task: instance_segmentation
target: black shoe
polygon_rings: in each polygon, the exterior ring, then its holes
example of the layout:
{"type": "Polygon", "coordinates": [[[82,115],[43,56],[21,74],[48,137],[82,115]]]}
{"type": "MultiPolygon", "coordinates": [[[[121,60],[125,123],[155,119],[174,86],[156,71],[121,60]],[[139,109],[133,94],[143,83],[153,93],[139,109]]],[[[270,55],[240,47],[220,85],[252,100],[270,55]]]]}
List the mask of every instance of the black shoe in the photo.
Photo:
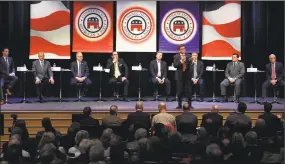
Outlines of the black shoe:
{"type": "Polygon", "coordinates": [[[223,102],[228,102],[228,98],[229,97],[225,96],[223,102]]]}
{"type": "Polygon", "coordinates": [[[168,97],[166,97],[165,101],[168,102],[170,101],[168,97]]]}
{"type": "Polygon", "coordinates": [[[202,102],[204,102],[204,98],[201,97],[200,100],[202,102]]]}
{"type": "Polygon", "coordinates": [[[236,103],[239,103],[240,102],[239,97],[238,95],[236,98],[236,103]]]}
{"type": "Polygon", "coordinates": [[[123,98],[123,101],[129,102],[129,101],[125,95],[123,98]]]}

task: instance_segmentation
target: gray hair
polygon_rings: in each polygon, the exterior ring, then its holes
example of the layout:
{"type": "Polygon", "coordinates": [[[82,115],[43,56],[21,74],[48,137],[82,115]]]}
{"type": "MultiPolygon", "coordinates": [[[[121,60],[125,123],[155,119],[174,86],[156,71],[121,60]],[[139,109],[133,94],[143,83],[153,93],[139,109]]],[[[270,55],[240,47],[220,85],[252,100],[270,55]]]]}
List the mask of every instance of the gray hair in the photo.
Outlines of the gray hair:
{"type": "Polygon", "coordinates": [[[85,130],[81,130],[77,132],[75,138],[75,142],[78,147],[80,143],[83,139],[88,139],[89,137],[89,133],[85,130]]]}
{"type": "Polygon", "coordinates": [[[135,139],[138,140],[142,138],[147,137],[147,130],[142,128],[138,128],[140,129],[137,129],[134,135],[135,139]]]}
{"type": "Polygon", "coordinates": [[[91,140],[87,139],[83,139],[80,143],[79,146],[79,150],[82,154],[87,153],[87,151],[93,144],[94,146],[94,142],[91,140]]]}
{"type": "Polygon", "coordinates": [[[246,133],[245,137],[246,143],[250,145],[254,145],[257,144],[257,136],[256,132],[252,131],[250,131],[246,133]]]}
{"type": "Polygon", "coordinates": [[[90,162],[96,162],[102,160],[104,160],[104,152],[105,150],[103,146],[98,145],[95,145],[91,146],[89,153],[89,158],[90,162]]]}
{"type": "Polygon", "coordinates": [[[270,54],[269,57],[275,57],[276,59],[276,57],[274,54],[270,54]]]}

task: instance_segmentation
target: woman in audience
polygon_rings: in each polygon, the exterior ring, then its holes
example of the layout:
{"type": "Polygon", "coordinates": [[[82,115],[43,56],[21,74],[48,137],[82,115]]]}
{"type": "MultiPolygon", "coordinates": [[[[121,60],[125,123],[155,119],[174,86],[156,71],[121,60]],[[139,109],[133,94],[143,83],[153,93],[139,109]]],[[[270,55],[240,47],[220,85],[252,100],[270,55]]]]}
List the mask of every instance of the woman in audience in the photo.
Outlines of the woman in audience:
{"type": "Polygon", "coordinates": [[[88,132],[84,130],[81,130],[77,132],[75,138],[75,145],[68,150],[68,154],[75,154],[79,152],[79,146],[80,142],[84,139],[89,139],[89,134],[88,132]]]}
{"type": "Polygon", "coordinates": [[[233,134],[231,145],[231,152],[232,154],[228,161],[229,161],[230,164],[238,164],[245,163],[245,156],[246,158],[245,149],[245,143],[243,135],[241,133],[237,133],[237,132],[233,134]]]}
{"type": "Polygon", "coordinates": [[[66,135],[62,137],[61,138],[60,144],[62,145],[65,151],[65,152],[69,152],[68,151],[71,147],[75,145],[75,138],[76,134],[80,129],[80,124],[77,122],[73,122],[69,127],[67,130],[67,135],[66,135]]]}
{"type": "Polygon", "coordinates": [[[245,160],[247,164],[258,164],[262,158],[263,152],[262,148],[257,145],[258,144],[258,140],[257,135],[254,131],[249,131],[251,132],[246,133],[245,138],[246,143],[245,150],[246,158],[245,160]]]}
{"type": "Polygon", "coordinates": [[[43,131],[39,131],[36,136],[36,141],[39,142],[39,141],[42,137],[43,133],[47,132],[51,132],[54,133],[56,141],[56,142],[60,143],[59,142],[61,138],[61,134],[60,132],[55,130],[55,129],[52,125],[50,118],[46,117],[42,119],[42,126],[44,129],[43,131]]]}

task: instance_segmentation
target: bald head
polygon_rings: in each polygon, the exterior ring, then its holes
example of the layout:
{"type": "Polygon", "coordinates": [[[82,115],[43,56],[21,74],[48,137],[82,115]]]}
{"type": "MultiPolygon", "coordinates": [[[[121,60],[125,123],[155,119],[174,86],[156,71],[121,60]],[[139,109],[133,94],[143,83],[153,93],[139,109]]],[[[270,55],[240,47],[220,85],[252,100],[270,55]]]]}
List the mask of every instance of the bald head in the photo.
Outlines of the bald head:
{"type": "Polygon", "coordinates": [[[159,112],[163,112],[166,111],[166,104],[163,102],[161,102],[161,104],[160,102],[158,106],[159,112]]]}
{"type": "Polygon", "coordinates": [[[110,108],[110,115],[117,115],[117,113],[118,107],[116,105],[112,105],[110,108]]]}
{"type": "Polygon", "coordinates": [[[142,101],[138,101],[136,104],[135,109],[136,107],[136,111],[143,111],[143,102],[142,101]]]}
{"type": "Polygon", "coordinates": [[[76,55],[76,57],[77,61],[81,62],[83,59],[83,54],[81,52],[77,52],[76,55]]]}
{"type": "Polygon", "coordinates": [[[186,104],[183,104],[183,111],[189,111],[190,109],[190,107],[188,103],[184,103],[186,104]]]}
{"type": "Polygon", "coordinates": [[[39,52],[38,55],[39,60],[43,61],[45,57],[45,54],[43,52],[39,52]]]}
{"type": "Polygon", "coordinates": [[[212,110],[210,111],[215,112],[219,112],[220,107],[217,105],[213,105],[212,108],[212,110]]]}

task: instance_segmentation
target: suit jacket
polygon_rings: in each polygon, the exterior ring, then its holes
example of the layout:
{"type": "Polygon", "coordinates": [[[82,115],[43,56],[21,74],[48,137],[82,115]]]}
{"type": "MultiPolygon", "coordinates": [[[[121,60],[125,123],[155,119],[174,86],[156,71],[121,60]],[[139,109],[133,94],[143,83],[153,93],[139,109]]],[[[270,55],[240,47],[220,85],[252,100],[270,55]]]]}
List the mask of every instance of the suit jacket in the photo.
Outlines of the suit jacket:
{"type": "Polygon", "coordinates": [[[260,118],[264,120],[266,124],[266,132],[268,136],[272,136],[276,135],[276,132],[283,129],[282,125],[283,126],[280,119],[275,115],[269,112],[265,112],[265,113],[261,115],[260,114],[258,118],[260,118]]]}
{"type": "Polygon", "coordinates": [[[45,60],[44,61],[43,70],[40,64],[40,61],[39,60],[35,60],[33,63],[32,68],[33,74],[36,80],[36,78],[39,78],[41,81],[44,78],[49,78],[53,77],[53,73],[51,69],[51,66],[49,61],[45,60]]]}
{"type": "Polygon", "coordinates": [[[223,116],[215,112],[209,112],[211,113],[204,114],[202,117],[202,121],[201,126],[205,127],[206,129],[207,127],[207,119],[211,119],[212,121],[212,123],[209,130],[211,131],[212,135],[218,134],[217,133],[219,129],[219,128],[223,126],[223,116]]]}
{"type": "MultiPolygon", "coordinates": [[[[175,73],[175,80],[182,80],[183,78],[183,67],[181,61],[180,63],[181,58],[180,54],[176,54],[174,57],[174,61],[173,63],[175,68],[177,68],[176,72],[175,73]]],[[[184,54],[186,55],[186,69],[188,69],[190,61],[189,60],[191,57],[192,56],[188,54],[184,54]]]]}
{"type": "Polygon", "coordinates": [[[184,112],[180,115],[176,116],[176,122],[178,127],[180,123],[191,123],[196,129],[198,122],[197,116],[190,112],[184,112]]]}
{"type": "Polygon", "coordinates": [[[244,114],[236,112],[232,113],[227,117],[225,124],[225,126],[229,127],[232,131],[234,129],[232,129],[236,123],[236,121],[240,119],[241,120],[247,124],[249,129],[250,127],[251,129],[252,123],[252,121],[250,117],[244,114]]]}
{"type": "MultiPolygon", "coordinates": [[[[277,81],[283,80],[284,76],[284,71],[283,64],[279,62],[276,62],[275,65],[275,73],[277,81]]],[[[270,63],[269,62],[266,66],[266,72],[267,80],[271,80],[272,70],[271,66],[273,65],[270,63]]]]}
{"type": "Polygon", "coordinates": [[[9,72],[6,62],[3,57],[0,57],[0,78],[4,78],[8,76],[9,76],[9,72]]]}
{"type": "MultiPolygon", "coordinates": [[[[156,60],[152,60],[154,61],[151,61],[150,66],[150,71],[152,78],[156,78],[157,77],[158,69],[157,61],[156,60]]],[[[161,67],[160,65],[161,71],[160,69],[161,73],[161,78],[167,78],[167,64],[166,62],[161,60],[161,67]]]]}
{"type": "MultiPolygon", "coordinates": [[[[197,79],[198,79],[202,78],[204,70],[204,65],[202,61],[198,60],[197,61],[197,79]]],[[[194,63],[190,62],[192,63],[189,63],[189,67],[187,75],[188,75],[189,79],[195,78],[194,77],[194,63]]]]}
{"type": "MultiPolygon", "coordinates": [[[[126,77],[127,79],[128,75],[128,67],[127,65],[122,58],[118,58],[118,65],[120,73],[121,74],[120,77],[126,77]]],[[[107,60],[107,64],[106,68],[109,69],[110,69],[110,76],[114,77],[115,71],[115,66],[113,62],[113,59],[111,58],[107,60]]]]}
{"type": "Polygon", "coordinates": [[[110,127],[111,126],[121,126],[122,122],[122,120],[120,119],[121,118],[115,115],[111,115],[102,119],[102,126],[106,128],[110,127]]]}
{"type": "Polygon", "coordinates": [[[98,127],[99,129],[100,125],[98,120],[93,118],[90,116],[87,117],[84,117],[83,119],[79,121],[80,125],[89,126],[98,127]]]}
{"type": "MultiPolygon", "coordinates": [[[[12,57],[6,57],[8,58],[9,68],[8,69],[9,73],[15,73],[15,69],[13,59],[12,57]]],[[[6,63],[3,65],[5,65],[7,69],[7,65],[5,60],[3,56],[1,58],[1,64],[4,63],[6,63]]]]}
{"type": "Polygon", "coordinates": [[[233,62],[229,62],[226,67],[225,73],[225,77],[227,78],[231,77],[232,78],[243,79],[245,72],[245,68],[244,63],[238,61],[234,69],[233,64],[233,62]]]}
{"type": "MultiPolygon", "coordinates": [[[[81,77],[86,77],[86,79],[89,75],[89,70],[88,65],[86,61],[82,61],[81,64],[81,77]]],[[[71,63],[71,71],[73,75],[74,79],[76,77],[78,77],[78,66],[77,61],[75,61],[71,63]]]]}
{"type": "Polygon", "coordinates": [[[127,118],[127,122],[129,126],[136,123],[139,123],[147,129],[149,129],[151,127],[151,123],[150,116],[148,113],[140,111],[135,111],[137,112],[130,113],[127,118]]]}

